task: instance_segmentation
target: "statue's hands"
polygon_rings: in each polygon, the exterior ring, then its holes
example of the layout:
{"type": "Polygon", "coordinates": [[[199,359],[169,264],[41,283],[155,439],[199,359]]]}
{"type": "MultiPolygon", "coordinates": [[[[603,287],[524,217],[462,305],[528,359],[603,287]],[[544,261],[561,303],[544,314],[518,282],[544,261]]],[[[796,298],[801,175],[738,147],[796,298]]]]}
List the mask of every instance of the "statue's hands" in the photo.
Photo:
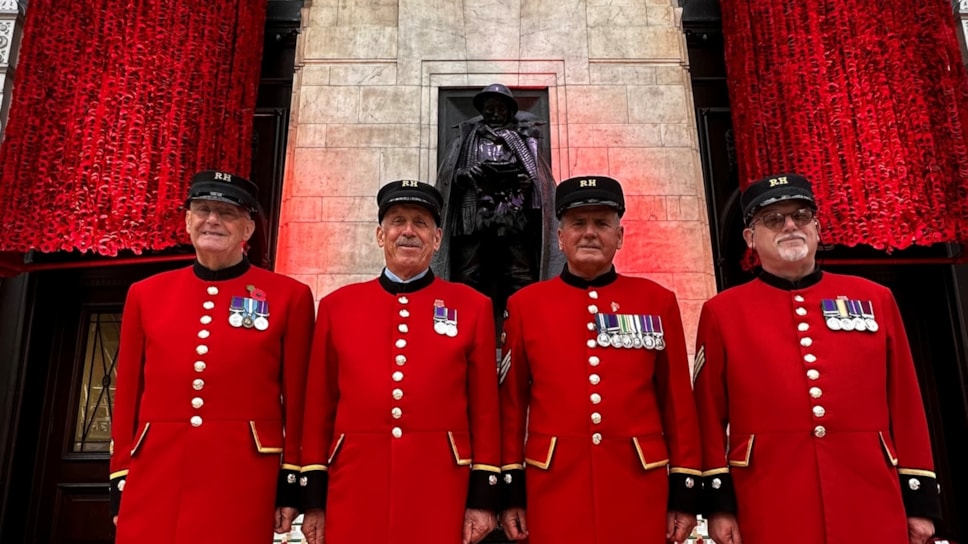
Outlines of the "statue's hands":
{"type": "Polygon", "coordinates": [[[457,185],[466,188],[476,188],[481,180],[483,179],[483,171],[479,165],[475,165],[470,167],[457,170],[456,181],[457,185]]]}
{"type": "Polygon", "coordinates": [[[525,173],[519,173],[517,177],[517,181],[521,189],[529,189],[531,186],[531,178],[525,173]]]}

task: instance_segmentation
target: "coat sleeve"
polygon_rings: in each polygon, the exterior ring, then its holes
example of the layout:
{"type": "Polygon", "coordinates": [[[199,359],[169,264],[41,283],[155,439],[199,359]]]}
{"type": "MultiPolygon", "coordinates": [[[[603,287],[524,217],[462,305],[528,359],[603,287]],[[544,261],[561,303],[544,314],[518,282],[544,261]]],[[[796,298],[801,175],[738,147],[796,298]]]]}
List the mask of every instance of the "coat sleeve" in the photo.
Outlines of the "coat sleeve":
{"type": "Polygon", "coordinates": [[[940,519],[940,501],[925,413],[913,360],[905,330],[895,299],[887,290],[881,304],[888,329],[888,359],[887,364],[889,412],[892,438],[896,453],[895,460],[907,516],[940,519]]]}
{"type": "Polygon", "coordinates": [[[501,470],[499,465],[501,452],[500,419],[498,392],[494,322],[490,300],[482,296],[476,318],[476,328],[468,363],[468,391],[470,426],[472,439],[472,460],[470,481],[466,507],[496,511],[500,509],[500,488],[498,482],[501,470]]]}
{"type": "Polygon", "coordinates": [[[295,292],[291,308],[287,309],[288,317],[287,328],[282,339],[282,389],[283,393],[284,443],[282,462],[278,479],[276,505],[298,507],[300,502],[299,489],[297,482],[301,466],[300,454],[306,387],[306,376],[313,332],[314,315],[312,293],[308,287],[300,283],[295,292]]]}
{"type": "Polygon", "coordinates": [[[118,514],[122,495],[131,460],[131,451],[136,441],[139,403],[144,380],[145,333],[142,322],[141,300],[137,283],[128,292],[122,316],[120,342],[117,363],[117,377],[111,430],[110,489],[110,508],[112,516],[118,514]]]}
{"type": "Polygon", "coordinates": [[[504,322],[502,357],[499,367],[501,424],[502,440],[501,468],[503,475],[503,504],[505,508],[526,507],[524,451],[528,405],[530,401],[530,370],[522,332],[522,319],[516,303],[516,298],[512,296],[509,300],[504,322]]]}
{"type": "Polygon", "coordinates": [[[333,438],[337,403],[339,399],[338,378],[338,361],[331,342],[330,329],[330,311],[325,297],[319,302],[306,380],[305,408],[303,422],[301,457],[301,474],[299,482],[302,492],[302,509],[325,508],[326,502],[328,478],[328,457],[333,438]]]}
{"type": "Polygon", "coordinates": [[[737,509],[735,495],[727,462],[727,439],[728,409],[726,385],[726,352],[716,314],[711,303],[707,302],[702,309],[698,328],[694,372],[694,391],[702,443],[702,459],[704,499],[702,513],[707,516],[717,513],[735,513],[737,509]]]}
{"type": "Polygon", "coordinates": [[[696,413],[681,315],[675,295],[669,292],[661,316],[666,345],[665,349],[657,351],[655,378],[657,395],[670,462],[669,510],[692,513],[699,513],[702,494],[700,462],[701,458],[698,420],[696,413]]]}

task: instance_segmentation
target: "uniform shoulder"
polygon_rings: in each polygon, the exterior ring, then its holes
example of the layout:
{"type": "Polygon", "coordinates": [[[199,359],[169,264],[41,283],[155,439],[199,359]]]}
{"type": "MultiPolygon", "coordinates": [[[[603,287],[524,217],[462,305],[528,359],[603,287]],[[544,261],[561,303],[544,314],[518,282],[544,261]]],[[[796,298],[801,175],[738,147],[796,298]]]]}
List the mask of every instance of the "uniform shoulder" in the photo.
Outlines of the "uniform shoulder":
{"type": "MultiPolygon", "coordinates": [[[[824,272],[823,282],[838,289],[854,289],[863,290],[867,292],[888,292],[889,288],[874,281],[859,276],[824,272]]],[[[852,293],[843,293],[848,296],[852,293]]]]}
{"type": "Polygon", "coordinates": [[[292,277],[279,273],[258,267],[253,266],[250,270],[253,279],[258,281],[260,280],[289,289],[300,291],[304,289],[309,289],[308,285],[292,277]]]}
{"type": "Polygon", "coordinates": [[[629,287],[637,290],[651,292],[652,294],[675,295],[672,290],[653,280],[646,277],[618,274],[618,281],[629,287]]]}
{"type": "Polygon", "coordinates": [[[511,295],[510,299],[519,300],[532,300],[537,299],[542,300],[546,300],[548,295],[561,287],[565,285],[558,276],[549,279],[536,282],[523,287],[511,295]]]}
{"type": "Polygon", "coordinates": [[[485,300],[489,298],[466,284],[442,279],[438,277],[431,286],[431,289],[435,287],[449,296],[454,296],[463,299],[474,299],[485,300]]]}
{"type": "Polygon", "coordinates": [[[738,301],[748,298],[753,290],[755,290],[760,283],[758,280],[752,279],[745,283],[730,287],[712,296],[705,302],[704,306],[714,307],[724,305],[732,305],[738,301]]]}

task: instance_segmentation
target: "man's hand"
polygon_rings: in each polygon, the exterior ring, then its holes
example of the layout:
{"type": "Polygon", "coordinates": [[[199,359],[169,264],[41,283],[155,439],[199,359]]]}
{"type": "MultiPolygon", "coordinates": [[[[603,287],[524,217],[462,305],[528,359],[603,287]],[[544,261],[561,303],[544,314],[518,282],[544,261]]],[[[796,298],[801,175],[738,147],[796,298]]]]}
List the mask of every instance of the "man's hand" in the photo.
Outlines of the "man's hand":
{"type": "Polygon", "coordinates": [[[504,532],[508,539],[514,541],[525,540],[529,535],[527,527],[526,512],[524,508],[511,508],[501,513],[501,523],[504,532]]]}
{"type": "Polygon", "coordinates": [[[113,517],[113,523],[115,526],[116,528],[118,521],[118,516],[116,515],[114,516],[113,517]]]}
{"type": "Polygon", "coordinates": [[[739,532],[738,522],[733,514],[715,514],[710,517],[708,526],[710,537],[718,544],[742,544],[742,539],[739,532]]]}
{"type": "Polygon", "coordinates": [[[913,517],[908,517],[908,524],[909,539],[911,544],[923,544],[934,535],[935,528],[932,520],[927,518],[913,517]]]}
{"type": "Polygon", "coordinates": [[[666,540],[678,544],[684,543],[691,534],[697,523],[696,515],[673,511],[667,512],[667,525],[666,540]]]}
{"type": "Polygon", "coordinates": [[[303,520],[301,527],[301,531],[306,538],[306,544],[323,544],[325,519],[325,513],[323,509],[317,508],[313,508],[304,513],[303,520]]]}
{"type": "Polygon", "coordinates": [[[496,528],[497,522],[496,516],[492,511],[477,509],[467,509],[465,511],[462,535],[462,544],[476,544],[496,528]]]}
{"type": "Polygon", "coordinates": [[[298,515],[298,509],[291,507],[277,507],[275,511],[275,523],[274,532],[281,534],[289,533],[292,528],[292,522],[298,515]]]}

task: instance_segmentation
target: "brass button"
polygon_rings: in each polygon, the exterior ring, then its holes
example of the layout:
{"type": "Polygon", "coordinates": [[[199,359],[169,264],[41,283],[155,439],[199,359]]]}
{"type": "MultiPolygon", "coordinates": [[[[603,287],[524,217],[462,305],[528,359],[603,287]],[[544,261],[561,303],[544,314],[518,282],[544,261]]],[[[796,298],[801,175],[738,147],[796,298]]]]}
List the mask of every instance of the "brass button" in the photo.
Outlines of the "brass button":
{"type": "Polygon", "coordinates": [[[592,366],[597,366],[601,363],[599,357],[595,356],[590,356],[588,359],[589,364],[592,366]]]}
{"type": "Polygon", "coordinates": [[[406,340],[404,339],[399,339],[395,342],[395,346],[400,349],[405,348],[407,344],[406,340]]]}
{"type": "Polygon", "coordinates": [[[218,288],[215,286],[209,286],[207,289],[207,294],[213,296],[217,295],[219,292],[218,288]]]}
{"type": "Polygon", "coordinates": [[[807,375],[808,379],[812,380],[816,380],[819,378],[820,374],[818,370],[814,369],[810,369],[807,371],[807,375]]]}
{"type": "Polygon", "coordinates": [[[809,394],[812,398],[817,399],[821,397],[822,395],[822,390],[818,387],[811,387],[809,390],[809,394]]]}
{"type": "Polygon", "coordinates": [[[194,370],[199,373],[203,372],[206,368],[206,363],[202,361],[196,361],[194,364],[194,370]]]}
{"type": "Polygon", "coordinates": [[[392,375],[392,380],[395,382],[401,382],[404,377],[404,376],[403,372],[399,371],[395,371],[392,375]]]}
{"type": "Polygon", "coordinates": [[[809,324],[805,322],[802,322],[798,324],[798,331],[802,332],[806,332],[809,328],[809,324]]]}
{"type": "Polygon", "coordinates": [[[209,337],[211,333],[207,330],[203,329],[198,332],[197,336],[201,339],[205,339],[209,337]]]}
{"type": "Polygon", "coordinates": [[[813,344],[812,338],[808,337],[803,337],[805,338],[801,338],[800,343],[801,346],[805,347],[809,347],[813,344]]]}
{"type": "Polygon", "coordinates": [[[601,395],[597,393],[593,393],[592,395],[591,393],[590,399],[593,404],[599,404],[601,401],[601,395]]]}
{"type": "Polygon", "coordinates": [[[590,340],[587,340],[586,344],[588,348],[593,348],[597,345],[596,340],[592,339],[588,339],[590,340]]]}
{"type": "Polygon", "coordinates": [[[805,362],[809,363],[813,363],[816,362],[817,358],[812,354],[805,354],[803,358],[805,362]]]}
{"type": "Polygon", "coordinates": [[[409,317],[410,313],[407,309],[401,309],[399,312],[400,317],[406,318],[409,317]]]}
{"type": "Polygon", "coordinates": [[[592,440],[593,444],[598,445],[602,442],[602,437],[601,433],[594,433],[592,436],[592,440]]]}
{"type": "Polygon", "coordinates": [[[598,299],[598,295],[597,291],[593,290],[592,290],[588,292],[588,296],[592,299],[598,299]]]}
{"type": "Polygon", "coordinates": [[[814,436],[818,438],[823,438],[826,434],[826,430],[824,426],[819,426],[819,425],[815,427],[814,432],[814,436]]]}
{"type": "Polygon", "coordinates": [[[799,316],[803,316],[807,314],[807,310],[806,309],[802,307],[798,307],[797,309],[796,307],[795,313],[799,316]]]}
{"type": "Polygon", "coordinates": [[[402,416],[402,410],[398,407],[393,407],[391,411],[391,416],[395,419],[400,419],[402,416]]]}
{"type": "Polygon", "coordinates": [[[592,304],[588,306],[588,309],[589,313],[593,314],[597,314],[598,313],[598,309],[596,305],[592,304]]]}
{"type": "Polygon", "coordinates": [[[203,355],[207,354],[209,348],[205,345],[198,345],[196,348],[196,353],[199,355],[203,355]]]}
{"type": "Polygon", "coordinates": [[[207,301],[203,303],[203,308],[207,310],[212,310],[215,306],[215,305],[213,301],[207,301]]]}
{"type": "Polygon", "coordinates": [[[596,412],[595,412],[591,414],[591,420],[593,424],[600,424],[602,420],[602,417],[600,413],[596,412]]]}
{"type": "Polygon", "coordinates": [[[403,397],[403,393],[402,389],[397,388],[392,391],[392,396],[394,400],[401,400],[403,397]]]}
{"type": "Polygon", "coordinates": [[[402,355],[397,355],[395,358],[395,363],[399,366],[401,366],[405,364],[407,360],[405,356],[401,354],[402,355]]]}
{"type": "Polygon", "coordinates": [[[589,382],[593,385],[597,385],[599,384],[601,380],[599,375],[595,374],[591,374],[589,377],[589,382]]]}
{"type": "Polygon", "coordinates": [[[209,325],[212,321],[212,317],[208,315],[203,315],[200,319],[200,323],[204,325],[209,325]]]}
{"type": "Polygon", "coordinates": [[[408,327],[406,324],[402,323],[398,325],[398,331],[401,333],[407,333],[408,331],[408,327]]]}
{"type": "Polygon", "coordinates": [[[815,417],[819,418],[824,417],[825,413],[825,409],[821,406],[818,405],[813,407],[812,411],[815,417]]]}
{"type": "Polygon", "coordinates": [[[190,419],[190,424],[194,427],[200,427],[202,424],[202,419],[201,417],[196,415],[197,416],[192,416],[190,419]]]}
{"type": "Polygon", "coordinates": [[[402,429],[398,427],[394,427],[393,429],[392,427],[391,433],[394,438],[401,438],[403,433],[402,429]]]}
{"type": "Polygon", "coordinates": [[[191,402],[193,408],[198,409],[202,407],[204,403],[203,399],[200,397],[194,397],[191,402]]]}
{"type": "Polygon", "coordinates": [[[398,302],[402,304],[408,304],[409,301],[407,297],[405,296],[399,296],[398,298],[398,302]]]}
{"type": "Polygon", "coordinates": [[[196,390],[202,390],[205,384],[203,379],[198,378],[200,379],[197,379],[193,380],[192,385],[193,389],[196,390]]]}

